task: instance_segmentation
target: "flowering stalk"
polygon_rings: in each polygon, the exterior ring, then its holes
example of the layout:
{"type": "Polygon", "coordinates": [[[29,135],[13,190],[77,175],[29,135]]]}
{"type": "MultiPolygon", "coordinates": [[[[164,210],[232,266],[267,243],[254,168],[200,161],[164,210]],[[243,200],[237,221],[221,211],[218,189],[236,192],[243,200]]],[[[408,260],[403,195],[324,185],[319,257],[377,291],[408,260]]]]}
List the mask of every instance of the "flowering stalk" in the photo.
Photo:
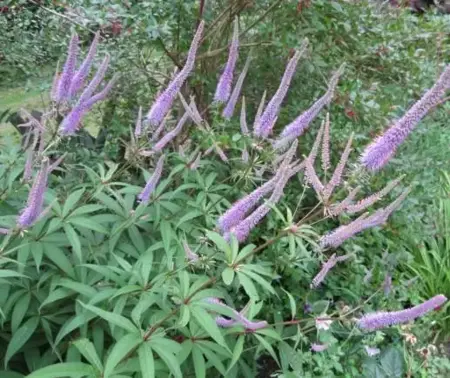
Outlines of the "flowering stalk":
{"type": "Polygon", "coordinates": [[[183,240],[183,247],[188,261],[194,263],[197,261],[198,261],[199,257],[196,253],[193,252],[187,243],[186,240],[183,240]]]}
{"type": "Polygon", "coordinates": [[[418,305],[411,308],[400,311],[388,312],[377,312],[368,314],[359,319],[357,323],[360,328],[370,331],[390,326],[408,322],[414,320],[443,305],[448,299],[443,295],[436,295],[436,296],[418,305]]]}
{"type": "Polygon", "coordinates": [[[163,154],[159,159],[156,166],[153,174],[147,182],[144,188],[140,194],[138,195],[138,199],[142,202],[147,203],[149,200],[152,193],[156,188],[161,176],[165,157],[163,154]]]}
{"type": "Polygon", "coordinates": [[[319,197],[321,197],[324,189],[324,186],[317,175],[314,168],[311,163],[310,159],[308,157],[305,161],[305,176],[306,182],[311,184],[314,190],[319,197]]]}
{"type": "Polygon", "coordinates": [[[137,120],[136,120],[134,136],[137,138],[138,138],[141,136],[142,132],[142,107],[140,106],[139,108],[137,120]]]}
{"type": "Polygon", "coordinates": [[[240,124],[241,132],[243,135],[247,135],[249,134],[248,125],[247,127],[246,109],[245,96],[242,97],[242,102],[240,118],[240,124]]]}
{"type": "Polygon", "coordinates": [[[201,21],[199,25],[196,33],[192,41],[185,65],[176,75],[165,90],[158,96],[147,115],[147,121],[154,127],[158,126],[162,121],[169,111],[180,89],[187,79],[194,67],[196,53],[199,45],[204,26],[204,21],[201,21]]]}
{"type": "Polygon", "coordinates": [[[241,73],[239,76],[230,98],[226,106],[223,111],[222,115],[225,119],[229,120],[233,116],[234,110],[242,88],[243,84],[244,81],[247,74],[250,62],[250,57],[248,57],[241,73]]]}
{"type": "Polygon", "coordinates": [[[230,47],[229,53],[228,60],[225,67],[223,72],[219,80],[214,97],[214,101],[220,103],[225,103],[228,99],[230,95],[233,78],[233,74],[238,56],[239,42],[239,33],[238,22],[237,17],[234,22],[234,28],[232,41],[230,47]]]}
{"type": "Polygon", "coordinates": [[[341,180],[344,169],[351,151],[351,146],[353,138],[353,133],[349,139],[343,153],[337,166],[329,182],[326,186],[323,192],[323,197],[325,202],[327,202],[336,187],[340,185],[341,180]]]}
{"type": "Polygon", "coordinates": [[[345,65],[343,64],[332,77],[329,84],[327,92],[318,100],[312,105],[312,107],[303,113],[292,122],[285,127],[274,146],[277,149],[283,148],[286,142],[302,135],[322,109],[326,105],[330,103],[333,97],[339,78],[342,74],[345,65]]]}
{"type": "Polygon", "coordinates": [[[88,53],[86,57],[80,67],[74,75],[71,80],[69,89],[68,96],[71,97],[75,96],[78,91],[83,87],[85,81],[89,74],[92,64],[96,51],[100,36],[100,32],[97,32],[92,42],[88,53]]]}
{"type": "Polygon", "coordinates": [[[44,195],[47,188],[48,177],[49,171],[49,163],[48,159],[44,159],[41,168],[37,174],[32,186],[28,197],[27,206],[23,210],[17,220],[17,224],[20,229],[25,229],[33,225],[38,219],[42,215],[44,200],[44,195]]]}
{"type": "Polygon", "coordinates": [[[328,261],[323,264],[322,268],[318,274],[314,277],[311,284],[311,288],[317,288],[323,281],[329,272],[336,264],[338,262],[344,261],[351,257],[349,256],[351,255],[346,255],[338,257],[337,258],[335,253],[328,260],[328,261]]]}
{"type": "Polygon", "coordinates": [[[403,142],[414,128],[429,111],[438,105],[443,96],[450,86],[450,65],[448,65],[432,88],[426,92],[424,96],[411,107],[402,118],[400,118],[397,122],[374,141],[365,149],[360,159],[362,164],[368,169],[374,171],[381,169],[394,155],[397,149],[403,142]]]}
{"type": "Polygon", "coordinates": [[[324,122],[322,122],[322,123],[317,134],[315,141],[309,155],[308,154],[308,159],[310,162],[313,167],[317,156],[319,148],[322,138],[324,130],[324,122]]]}
{"type": "Polygon", "coordinates": [[[325,173],[326,174],[331,165],[330,162],[330,121],[329,112],[327,112],[326,117],[324,129],[322,148],[322,168],[325,173]]]}
{"type": "Polygon", "coordinates": [[[84,90],[81,95],[78,101],[79,104],[87,101],[91,98],[93,94],[104,78],[109,65],[110,57],[108,53],[105,57],[96,73],[88,85],[84,90]]]}
{"type": "Polygon", "coordinates": [[[357,187],[350,191],[350,192],[345,199],[338,203],[332,205],[328,210],[329,214],[332,216],[336,216],[347,210],[350,206],[353,206],[351,204],[357,194],[361,188],[357,187]]]}
{"type": "Polygon", "coordinates": [[[262,321],[254,322],[247,319],[244,315],[245,308],[239,312],[236,310],[226,305],[218,298],[211,297],[209,298],[205,298],[205,301],[209,303],[214,304],[220,305],[227,308],[231,310],[234,316],[234,319],[228,319],[222,316],[217,316],[215,319],[217,325],[224,328],[228,328],[237,325],[241,325],[245,328],[249,330],[255,330],[267,327],[268,323],[266,321],[262,321]]]}
{"type": "Polygon", "coordinates": [[[267,96],[267,92],[266,89],[263,93],[261,100],[256,113],[254,122],[253,127],[254,129],[256,124],[258,124],[262,113],[264,109],[266,94],[267,96]]]}
{"type": "Polygon", "coordinates": [[[58,81],[57,88],[54,98],[55,102],[60,102],[67,99],[69,95],[69,91],[72,79],[74,74],[78,52],[78,45],[79,39],[77,34],[74,34],[71,39],[68,51],[68,55],[61,74],[58,81]]]}
{"type": "Polygon", "coordinates": [[[380,209],[371,215],[370,216],[366,213],[361,216],[347,225],[341,226],[328,234],[323,236],[320,240],[320,245],[323,247],[332,247],[336,248],[348,239],[366,229],[382,225],[386,222],[391,213],[399,207],[401,203],[408,194],[410,190],[405,190],[398,198],[385,208],[380,209]]]}
{"type": "Polygon", "coordinates": [[[154,145],[152,149],[155,153],[160,151],[171,141],[180,133],[184,125],[187,121],[190,118],[188,113],[186,112],[185,112],[174,129],[169,132],[163,137],[154,145]]]}
{"type": "Polygon", "coordinates": [[[390,182],[381,190],[359,201],[355,204],[347,206],[346,211],[347,214],[353,214],[361,211],[367,209],[367,208],[383,198],[385,196],[402,180],[404,176],[402,176],[397,179],[390,182]]]}
{"type": "Polygon", "coordinates": [[[254,127],[255,136],[268,137],[274,126],[282,103],[287,93],[299,60],[306,50],[309,41],[305,39],[302,44],[300,50],[296,51],[294,55],[290,60],[287,65],[279,86],[276,92],[268,104],[258,121],[254,127]]]}

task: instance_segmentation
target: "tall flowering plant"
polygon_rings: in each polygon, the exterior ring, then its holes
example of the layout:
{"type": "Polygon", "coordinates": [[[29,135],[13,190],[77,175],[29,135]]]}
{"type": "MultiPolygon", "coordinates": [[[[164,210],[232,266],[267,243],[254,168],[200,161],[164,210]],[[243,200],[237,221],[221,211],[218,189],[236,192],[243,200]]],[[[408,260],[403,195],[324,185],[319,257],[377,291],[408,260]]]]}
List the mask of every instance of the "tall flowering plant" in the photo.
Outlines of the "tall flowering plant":
{"type": "Polygon", "coordinates": [[[16,362],[20,357],[30,378],[68,375],[101,377],[188,376],[256,376],[257,359],[268,354],[286,376],[298,365],[287,356],[342,355],[350,339],[357,335],[352,352],[372,356],[381,353],[382,344],[371,331],[395,332],[389,328],[427,317],[447,304],[445,293],[437,293],[432,297],[403,309],[400,302],[391,302],[392,312],[384,308],[399,284],[391,268],[383,273],[384,279],[374,293],[369,283],[376,280],[376,269],[368,269],[364,278],[358,270],[365,256],[356,243],[382,229],[407,200],[410,188],[399,188],[405,177],[397,177],[376,192],[363,195],[362,170],[374,171],[386,163],[404,138],[391,139],[391,135],[408,133],[442,97],[447,88],[448,67],[431,90],[397,123],[395,132],[376,140],[357,165],[348,164],[353,158],[353,134],[343,146],[331,145],[334,117],[331,105],[345,71],[343,64],[331,75],[324,94],[287,125],[276,125],[283,101],[289,97],[290,84],[309,45],[306,39],[289,60],[276,91],[264,93],[259,105],[249,103],[245,83],[252,66],[249,56],[239,71],[239,56],[244,50],[236,19],[228,50],[228,57],[210,104],[202,108],[187,89],[190,74],[195,70],[198,52],[207,42],[204,20],[199,23],[182,67],[156,97],[146,115],[141,105],[127,142],[126,161],[82,164],[64,151],[50,137],[54,130],[62,141],[78,135],[84,116],[112,90],[114,79],[100,89],[110,63],[107,55],[92,78],[88,79],[100,37],[97,33],[83,62],[77,67],[78,35],[72,36],[65,64],[55,77],[52,92],[52,109],[39,121],[27,113],[29,131],[25,163],[18,171],[7,172],[6,187],[9,216],[0,217],[0,322],[5,348],[0,347],[0,360],[16,377],[16,362]],[[310,151],[304,149],[304,134],[312,131],[324,108],[328,107],[310,151]],[[8,187],[23,170],[22,185],[9,191],[8,187]],[[295,276],[295,289],[284,290],[285,281],[295,276]],[[12,195],[21,190],[28,198],[20,203],[12,195]],[[347,286],[356,288],[351,297],[339,293],[352,291],[347,286]],[[250,119],[248,109],[256,109],[254,119],[250,119]],[[223,134],[233,135],[229,144],[223,134]],[[284,305],[275,307],[281,298],[284,305]]]}

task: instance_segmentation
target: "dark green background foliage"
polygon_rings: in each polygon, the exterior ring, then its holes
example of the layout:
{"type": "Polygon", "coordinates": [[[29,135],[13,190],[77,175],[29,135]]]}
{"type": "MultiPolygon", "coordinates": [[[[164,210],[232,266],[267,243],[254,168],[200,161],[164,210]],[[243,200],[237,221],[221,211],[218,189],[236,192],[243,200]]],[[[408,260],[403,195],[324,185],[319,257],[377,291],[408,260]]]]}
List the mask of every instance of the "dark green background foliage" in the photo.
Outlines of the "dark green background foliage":
{"type": "MultiPolygon", "coordinates": [[[[291,0],[151,1],[2,1],[0,5],[0,227],[13,227],[29,193],[30,184],[21,180],[25,159],[18,133],[6,120],[20,108],[43,110],[49,103],[49,90],[57,59],[63,60],[71,31],[78,31],[85,52],[95,30],[102,30],[97,64],[106,52],[111,53],[111,73],[121,75],[109,98],[87,115],[81,136],[60,143],[48,152],[53,158],[67,152],[62,167],[53,173],[45,197],[51,211],[28,231],[0,237],[0,377],[219,377],[361,377],[444,377],[450,373],[448,342],[450,329],[448,305],[413,324],[365,334],[355,327],[354,319],[369,311],[402,309],[439,294],[450,295],[450,181],[448,177],[450,134],[447,124],[449,105],[445,103],[430,113],[405,142],[387,167],[377,174],[365,174],[357,167],[358,155],[371,140],[410,107],[430,87],[448,61],[450,17],[431,12],[420,15],[368,1],[291,0]],[[308,37],[309,53],[301,59],[275,128],[276,134],[324,93],[331,73],[346,61],[346,69],[331,105],[332,163],[336,164],[351,132],[355,133],[353,149],[345,176],[345,185],[362,185],[365,195],[379,190],[389,181],[405,174],[402,186],[412,185],[411,195],[383,228],[370,229],[341,245],[337,254],[354,253],[354,258],[336,266],[317,290],[310,289],[311,281],[331,252],[318,249],[318,237],[350,220],[325,218],[312,190],[304,185],[301,175],[290,180],[281,202],[252,233],[246,244],[226,243],[216,232],[217,218],[235,201],[269,178],[274,153],[268,144],[259,145],[251,137],[241,135],[238,116],[225,123],[216,107],[210,105],[218,78],[226,60],[234,16],[238,17],[242,37],[238,71],[250,53],[253,59],[242,91],[246,98],[248,122],[251,126],[262,94],[267,89],[269,98],[275,91],[291,53],[308,37]],[[163,176],[149,204],[139,204],[135,198],[154,169],[156,159],[138,155],[138,148],[149,148],[146,140],[135,146],[129,136],[140,105],[146,112],[159,89],[167,84],[176,66],[181,66],[199,18],[206,20],[206,36],[197,57],[196,67],[182,93],[192,96],[213,129],[211,134],[191,124],[166,150],[163,176]],[[218,297],[238,311],[246,306],[249,319],[266,320],[270,326],[253,332],[241,328],[221,329],[215,323],[213,313],[231,314],[221,307],[203,301],[208,297],[218,297]],[[197,171],[189,168],[198,151],[206,150],[217,142],[230,158],[226,164],[213,153],[202,158],[197,171]],[[186,262],[183,240],[202,258],[195,264],[186,262]],[[330,315],[334,320],[329,329],[316,329],[315,318],[330,315]],[[392,273],[393,287],[389,293],[382,293],[386,272],[392,273]],[[311,343],[328,343],[330,348],[321,353],[311,352],[311,343]],[[369,358],[364,346],[380,348],[380,354],[369,358]],[[240,156],[245,145],[251,154],[248,164],[240,156]],[[178,146],[190,140],[185,156],[179,153],[178,146]],[[300,221],[297,232],[282,232],[300,221]],[[256,173],[263,165],[268,169],[262,178],[256,173]],[[370,269],[373,276],[368,283],[363,278],[370,269]]],[[[308,154],[325,111],[299,140],[298,157],[308,154]]],[[[384,203],[397,197],[401,188],[395,188],[384,203]]],[[[172,119],[180,115],[182,108],[177,104],[172,119]]]]}

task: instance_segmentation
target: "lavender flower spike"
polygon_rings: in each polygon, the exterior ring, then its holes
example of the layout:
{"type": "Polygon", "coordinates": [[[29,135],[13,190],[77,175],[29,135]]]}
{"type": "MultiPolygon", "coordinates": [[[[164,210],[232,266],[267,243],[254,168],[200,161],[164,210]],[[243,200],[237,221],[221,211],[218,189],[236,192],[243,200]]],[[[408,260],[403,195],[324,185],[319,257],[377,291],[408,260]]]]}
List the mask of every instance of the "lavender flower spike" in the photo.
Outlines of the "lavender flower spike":
{"type": "Polygon", "coordinates": [[[450,88],[450,65],[448,65],[432,88],[427,91],[425,95],[410,108],[403,117],[398,120],[395,124],[369,145],[364,151],[360,159],[362,164],[369,170],[374,171],[381,169],[392,157],[395,153],[397,149],[403,142],[409,134],[427,113],[433,108],[438,105],[446,91],[450,88]]]}
{"type": "Polygon", "coordinates": [[[327,92],[318,100],[308,110],[303,113],[292,122],[284,128],[279,139],[275,144],[275,148],[282,148],[286,142],[286,140],[291,140],[303,134],[304,132],[319,113],[323,107],[331,102],[340,76],[342,75],[345,65],[343,64],[332,77],[329,84],[327,92]]]}
{"type": "Polygon", "coordinates": [[[385,196],[404,178],[403,174],[401,177],[390,182],[381,190],[357,202],[356,204],[350,205],[346,208],[346,214],[353,214],[364,210],[373,204],[380,200],[385,196]]]}
{"type": "Polygon", "coordinates": [[[336,257],[336,254],[333,254],[328,260],[328,261],[323,264],[322,268],[318,274],[314,277],[311,284],[311,288],[317,288],[323,281],[329,272],[336,264],[336,263],[344,261],[351,257],[351,255],[347,255],[336,257]]]}
{"type": "Polygon", "coordinates": [[[142,202],[146,203],[150,200],[150,196],[155,189],[160,179],[162,172],[164,160],[165,156],[163,154],[159,159],[156,166],[153,174],[147,182],[142,192],[138,195],[138,199],[142,202]]]}
{"type": "Polygon", "coordinates": [[[223,72],[219,80],[214,97],[214,101],[218,103],[225,103],[228,99],[230,95],[233,79],[233,75],[236,63],[238,57],[239,41],[239,33],[238,22],[237,17],[234,22],[234,27],[233,36],[229,52],[228,60],[225,67],[223,72]]]}
{"type": "Polygon", "coordinates": [[[75,69],[78,52],[78,45],[79,39],[77,34],[74,34],[72,37],[69,45],[68,54],[63,70],[59,78],[56,92],[55,97],[55,102],[60,102],[68,98],[71,81],[73,77],[75,69]]]}
{"type": "Polygon", "coordinates": [[[411,308],[400,311],[390,312],[379,312],[367,314],[357,321],[358,326],[365,330],[371,331],[390,326],[408,322],[414,320],[419,317],[423,316],[427,313],[443,305],[448,299],[443,295],[438,295],[418,305],[411,308]]]}
{"type": "Polygon", "coordinates": [[[266,89],[263,93],[261,100],[256,113],[253,127],[259,123],[259,120],[264,109],[265,101],[267,93],[266,89]]]}
{"type": "Polygon", "coordinates": [[[196,33],[192,41],[186,62],[183,68],[175,77],[168,86],[158,97],[147,114],[147,120],[151,125],[155,127],[159,125],[169,111],[180,89],[187,79],[194,66],[196,53],[200,42],[204,27],[204,21],[201,21],[199,25],[196,33]]]}
{"type": "Polygon", "coordinates": [[[28,228],[34,224],[42,214],[44,201],[44,195],[47,187],[49,168],[49,163],[48,159],[45,159],[42,164],[41,168],[38,173],[34,181],[28,197],[27,205],[20,215],[17,220],[17,225],[22,229],[28,228]]]}
{"type": "Polygon", "coordinates": [[[300,50],[296,51],[294,55],[290,60],[287,65],[279,86],[276,92],[268,104],[258,121],[255,125],[254,132],[256,136],[268,137],[273,128],[282,103],[288,91],[291,81],[293,77],[299,60],[306,50],[309,41],[305,39],[302,44],[300,50]]]}
{"type": "Polygon", "coordinates": [[[325,173],[327,172],[331,165],[330,162],[330,121],[329,112],[327,112],[325,122],[323,138],[322,149],[322,168],[325,173]]]}
{"type": "Polygon", "coordinates": [[[249,56],[246,61],[245,65],[239,77],[233,90],[230,98],[226,106],[223,111],[222,115],[225,119],[230,120],[233,115],[236,104],[242,88],[243,83],[247,74],[251,58],[249,56]]]}
{"type": "Polygon", "coordinates": [[[109,65],[110,57],[109,55],[106,55],[100,66],[98,70],[89,84],[82,93],[78,101],[79,104],[83,103],[89,100],[92,96],[95,91],[104,78],[109,65]]]}
{"type": "Polygon", "coordinates": [[[172,140],[180,133],[184,125],[190,117],[189,116],[188,112],[185,112],[178,122],[175,128],[162,137],[153,147],[152,150],[156,152],[160,151],[172,140]]]}
{"type": "Polygon", "coordinates": [[[70,112],[63,120],[59,128],[59,133],[63,136],[67,136],[74,135],[79,128],[82,119],[89,109],[85,104],[81,104],[74,107],[70,112]]]}
{"type": "Polygon", "coordinates": [[[69,97],[75,96],[83,86],[87,77],[88,77],[92,64],[96,51],[100,36],[100,32],[97,32],[92,42],[88,53],[82,64],[73,77],[70,84],[69,93],[69,97]]]}

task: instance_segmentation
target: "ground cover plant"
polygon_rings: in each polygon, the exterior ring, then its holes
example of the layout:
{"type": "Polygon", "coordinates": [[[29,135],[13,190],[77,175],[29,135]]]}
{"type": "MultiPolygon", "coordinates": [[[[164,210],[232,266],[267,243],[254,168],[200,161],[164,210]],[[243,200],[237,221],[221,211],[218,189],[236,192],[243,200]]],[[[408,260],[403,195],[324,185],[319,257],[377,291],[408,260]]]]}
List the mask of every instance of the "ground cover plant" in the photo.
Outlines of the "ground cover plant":
{"type": "Polygon", "coordinates": [[[198,100],[190,86],[201,50],[209,47],[203,20],[196,26],[189,51],[180,57],[181,67],[171,74],[150,106],[136,109],[134,126],[127,125],[127,138],[111,140],[124,146],[123,158],[113,159],[97,148],[97,142],[82,127],[93,106],[120,92],[120,70],[112,74],[109,54],[98,54],[99,35],[82,54],[75,33],[53,81],[48,108],[38,120],[23,109],[25,134],[22,143],[1,148],[1,231],[0,310],[1,328],[0,359],[6,377],[40,377],[265,376],[266,372],[282,377],[381,376],[391,377],[432,373],[438,376],[449,370],[438,338],[446,332],[432,332],[436,340],[426,351],[419,349],[414,335],[422,333],[408,322],[418,320],[419,330],[448,315],[447,293],[432,289],[419,296],[412,295],[411,282],[399,280],[395,269],[401,256],[385,251],[391,216],[404,211],[401,206],[411,199],[409,178],[394,174],[385,185],[370,185],[399,154],[398,147],[413,136],[420,121],[442,103],[450,83],[450,68],[445,67],[427,92],[415,98],[414,103],[377,138],[372,136],[359,153],[352,150],[354,135],[342,144],[333,140],[340,128],[340,109],[332,105],[338,95],[340,79],[348,74],[342,61],[327,72],[326,87],[287,122],[279,122],[284,101],[291,95],[290,87],[312,47],[312,41],[304,39],[278,72],[279,84],[260,97],[242,95],[250,81],[257,56],[242,47],[239,20],[233,18],[230,44],[209,103],[198,100]],[[98,67],[93,64],[94,56],[101,55],[98,67]],[[374,257],[363,251],[369,245],[374,257]]]}

